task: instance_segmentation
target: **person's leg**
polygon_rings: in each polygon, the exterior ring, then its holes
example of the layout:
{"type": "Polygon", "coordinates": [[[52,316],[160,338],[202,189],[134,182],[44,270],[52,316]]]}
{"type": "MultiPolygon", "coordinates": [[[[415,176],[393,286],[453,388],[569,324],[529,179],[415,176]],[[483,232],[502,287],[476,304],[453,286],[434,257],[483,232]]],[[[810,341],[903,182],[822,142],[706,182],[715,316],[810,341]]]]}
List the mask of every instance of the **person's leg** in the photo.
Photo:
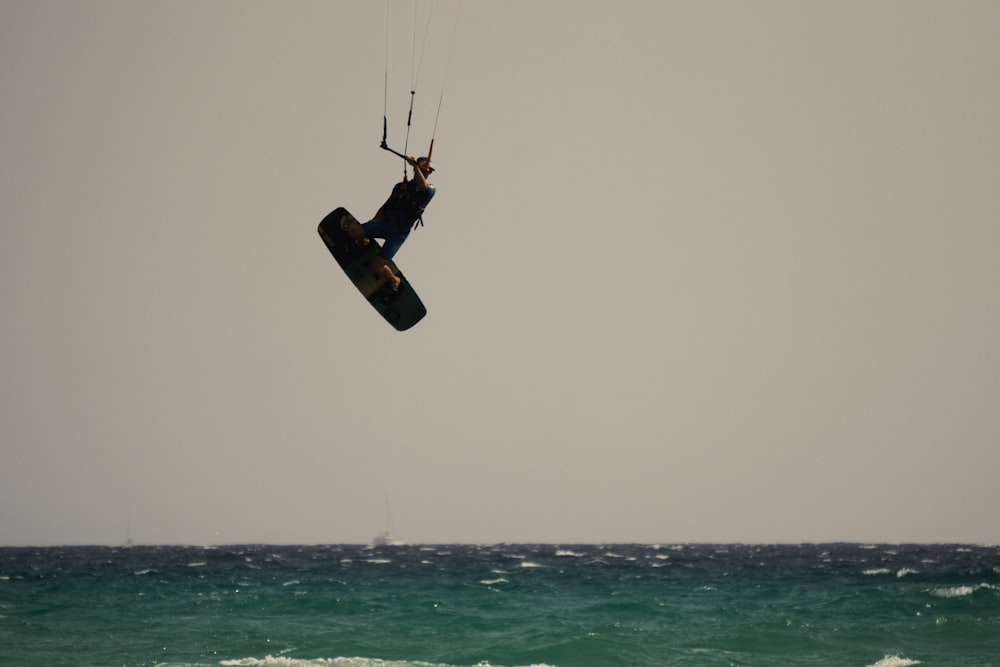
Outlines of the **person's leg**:
{"type": "Polygon", "coordinates": [[[368,221],[358,228],[358,235],[364,238],[382,238],[384,242],[378,254],[374,257],[371,267],[373,274],[386,280],[387,286],[390,290],[397,291],[402,281],[394,272],[389,262],[402,246],[409,234],[409,229],[400,234],[396,221],[388,216],[368,221]]]}
{"type": "Polygon", "coordinates": [[[393,229],[386,237],[381,249],[372,265],[373,272],[377,275],[384,277],[387,281],[387,285],[391,290],[395,291],[399,289],[402,280],[397,276],[390,265],[388,260],[392,259],[401,247],[407,238],[409,230],[404,233],[398,233],[398,230],[393,229]]]}
{"type": "Polygon", "coordinates": [[[349,228],[348,233],[349,238],[354,241],[360,246],[366,246],[369,242],[367,233],[363,224],[357,224],[359,225],[354,225],[349,228]]]}

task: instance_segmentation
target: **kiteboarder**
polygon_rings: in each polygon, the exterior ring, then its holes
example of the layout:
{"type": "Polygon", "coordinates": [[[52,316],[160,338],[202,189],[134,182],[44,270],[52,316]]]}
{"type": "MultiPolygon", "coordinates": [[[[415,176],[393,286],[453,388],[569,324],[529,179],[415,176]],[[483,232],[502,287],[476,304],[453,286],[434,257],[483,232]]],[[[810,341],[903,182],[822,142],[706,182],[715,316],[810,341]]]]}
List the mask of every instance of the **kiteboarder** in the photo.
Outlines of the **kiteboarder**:
{"type": "Polygon", "coordinates": [[[434,170],[428,158],[407,156],[406,160],[413,168],[414,180],[403,180],[395,185],[389,197],[370,221],[351,229],[351,238],[360,246],[368,245],[370,237],[384,239],[382,247],[372,264],[372,273],[386,279],[386,288],[391,296],[398,295],[402,282],[392,269],[389,262],[405,242],[412,228],[422,223],[422,214],[435,193],[435,187],[426,180],[434,170]]]}

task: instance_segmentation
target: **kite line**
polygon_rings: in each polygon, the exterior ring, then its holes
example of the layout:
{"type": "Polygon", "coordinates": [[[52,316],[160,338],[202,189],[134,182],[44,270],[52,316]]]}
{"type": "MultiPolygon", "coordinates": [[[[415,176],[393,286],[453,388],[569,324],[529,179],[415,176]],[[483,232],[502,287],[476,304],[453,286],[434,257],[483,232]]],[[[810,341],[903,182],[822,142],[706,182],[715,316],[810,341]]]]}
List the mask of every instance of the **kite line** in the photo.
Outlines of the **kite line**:
{"type": "MultiPolygon", "coordinates": [[[[388,145],[388,114],[390,45],[390,1],[386,0],[385,70],[385,80],[382,140],[379,147],[404,159],[404,181],[408,176],[408,165],[406,159],[412,126],[416,93],[427,48],[434,11],[434,0],[431,0],[423,30],[423,38],[418,53],[417,44],[420,19],[417,0],[413,1],[414,9],[412,47],[411,59],[410,96],[403,150],[399,152],[388,145]]],[[[457,14],[450,48],[445,65],[445,72],[427,154],[428,161],[431,158],[442,106],[444,93],[454,49],[458,26],[457,14]]]]}

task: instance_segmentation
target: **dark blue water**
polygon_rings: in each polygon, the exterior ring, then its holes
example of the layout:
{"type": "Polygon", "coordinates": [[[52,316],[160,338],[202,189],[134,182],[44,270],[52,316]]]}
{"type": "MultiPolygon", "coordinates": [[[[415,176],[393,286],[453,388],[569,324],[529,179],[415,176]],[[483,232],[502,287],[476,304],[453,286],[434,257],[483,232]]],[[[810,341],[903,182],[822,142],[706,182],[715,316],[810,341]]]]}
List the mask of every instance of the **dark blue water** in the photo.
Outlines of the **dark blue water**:
{"type": "Polygon", "coordinates": [[[643,546],[639,545],[346,546],[86,547],[0,549],[0,665],[334,665],[344,667],[474,666],[551,667],[774,666],[901,667],[907,665],[1000,666],[1000,548],[950,545],[832,545],[718,545],[643,546]]]}

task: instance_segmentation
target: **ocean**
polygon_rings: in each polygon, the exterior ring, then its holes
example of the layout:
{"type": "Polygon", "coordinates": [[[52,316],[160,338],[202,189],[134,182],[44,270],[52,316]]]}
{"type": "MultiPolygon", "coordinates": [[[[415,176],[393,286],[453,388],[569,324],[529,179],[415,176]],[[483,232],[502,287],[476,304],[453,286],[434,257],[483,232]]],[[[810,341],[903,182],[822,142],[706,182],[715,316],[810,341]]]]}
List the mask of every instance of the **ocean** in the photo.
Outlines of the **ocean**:
{"type": "Polygon", "coordinates": [[[961,545],[871,545],[849,544],[758,545],[495,545],[332,546],[98,547],[0,548],[0,666],[66,666],[513,667],[683,667],[782,666],[809,667],[1000,666],[1000,547],[961,545]]]}

